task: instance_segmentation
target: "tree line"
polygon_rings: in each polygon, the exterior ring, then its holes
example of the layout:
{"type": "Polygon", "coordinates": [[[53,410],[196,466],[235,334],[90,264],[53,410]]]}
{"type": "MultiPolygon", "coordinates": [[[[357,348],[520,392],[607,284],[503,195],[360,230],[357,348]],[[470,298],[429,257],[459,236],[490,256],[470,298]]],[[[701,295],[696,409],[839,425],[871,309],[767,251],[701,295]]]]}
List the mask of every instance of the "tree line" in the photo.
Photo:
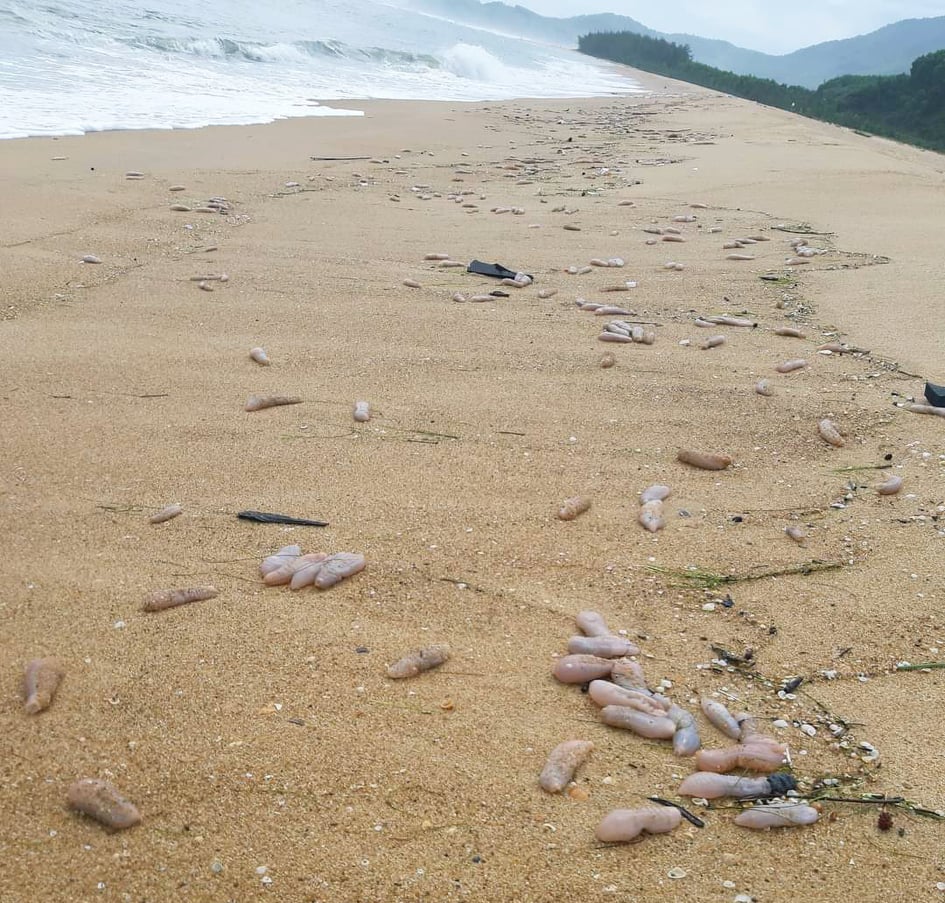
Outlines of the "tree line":
{"type": "Polygon", "coordinates": [[[945,49],[916,58],[908,74],[889,76],[842,76],[823,83],[815,90],[718,69],[693,61],[690,47],[629,32],[587,34],[579,38],[579,50],[586,54],[702,86],[816,119],[887,137],[941,152],[945,150],[945,49]]]}

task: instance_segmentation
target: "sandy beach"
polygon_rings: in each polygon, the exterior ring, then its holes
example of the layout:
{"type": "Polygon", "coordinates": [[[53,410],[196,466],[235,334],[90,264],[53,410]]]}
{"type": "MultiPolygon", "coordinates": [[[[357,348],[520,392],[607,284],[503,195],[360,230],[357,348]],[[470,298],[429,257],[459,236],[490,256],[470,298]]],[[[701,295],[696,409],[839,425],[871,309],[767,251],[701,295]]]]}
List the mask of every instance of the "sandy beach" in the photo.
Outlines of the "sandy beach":
{"type": "Polygon", "coordinates": [[[364,118],[289,119],[271,125],[0,141],[0,402],[3,418],[0,764],[0,901],[52,901],[740,901],[941,899],[945,821],[891,804],[892,829],[877,828],[880,805],[824,801],[817,825],[759,833],[734,826],[731,800],[704,806],[676,795],[693,762],[656,741],[602,725],[590,698],[550,674],[586,608],[639,644],[647,682],[695,713],[705,747],[732,745],[698,713],[700,696],[752,714],[765,732],[787,743],[802,793],[850,798],[881,794],[945,811],[944,670],[896,670],[897,663],[944,662],[945,420],[893,406],[945,377],[941,304],[945,157],[642,74],[653,94],[622,98],[491,103],[363,102],[364,118]],[[326,591],[263,585],[260,561],[291,542],[306,551],[363,553],[367,569],[326,591]],[[609,809],[645,805],[651,795],[677,800],[705,821],[632,844],[600,844],[593,831],[609,809]],[[66,808],[66,792],[76,778],[109,779],[141,809],[141,825],[116,833],[66,808]],[[550,749],[571,737],[596,745],[565,794],[544,794],[536,781],[550,749]],[[55,655],[66,674],[48,711],[26,715],[20,685],[25,662],[55,655]],[[523,289],[423,259],[432,253],[499,263],[535,278],[523,289]],[[387,665],[434,642],[451,645],[450,662],[410,680],[388,680],[387,665]],[[140,607],[153,590],[211,584],[218,597],[151,614],[140,607]],[[661,532],[639,526],[639,493],[654,482],[672,487],[661,532]],[[622,317],[656,332],[653,345],[599,342],[604,324],[622,317]],[[259,524],[236,519],[245,508],[329,521],[327,528],[259,524]],[[734,466],[712,473],[676,461],[680,448],[731,455],[734,466]],[[246,413],[251,394],[299,395],[303,403],[246,413]],[[590,497],[591,510],[568,523],[555,517],[564,498],[590,497]],[[695,326],[698,315],[747,317],[757,327],[695,326]],[[825,417],[841,427],[846,444],[833,448],[817,434],[825,417]],[[577,307],[579,297],[630,311],[610,318],[577,307]],[[565,269],[619,256],[626,265],[571,275],[565,269]],[[184,514],[156,526],[147,517],[175,502],[184,514]],[[820,252],[792,267],[792,238],[820,252]],[[228,199],[226,214],[194,212],[214,196],[228,199]],[[509,294],[484,303],[451,300],[500,289],[509,294]],[[901,492],[883,497],[875,486],[900,475],[901,492]],[[373,419],[357,424],[351,410],[367,399],[373,419]],[[808,365],[785,375],[774,368],[792,358],[808,365]],[[252,346],[265,347],[271,366],[250,360],[252,346]],[[857,353],[819,353],[833,341],[857,353]]]}

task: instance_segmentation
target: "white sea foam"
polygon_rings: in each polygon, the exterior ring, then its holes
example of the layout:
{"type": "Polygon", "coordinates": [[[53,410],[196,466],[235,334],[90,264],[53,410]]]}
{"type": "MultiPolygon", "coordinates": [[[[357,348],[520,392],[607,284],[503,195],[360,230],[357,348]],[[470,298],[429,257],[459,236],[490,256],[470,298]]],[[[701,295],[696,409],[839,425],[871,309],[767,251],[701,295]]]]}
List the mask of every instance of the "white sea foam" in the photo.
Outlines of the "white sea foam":
{"type": "Polygon", "coordinates": [[[288,0],[262,5],[245,0],[150,0],[145,6],[128,0],[60,1],[59,5],[0,0],[0,138],[80,133],[107,129],[189,128],[212,124],[244,124],[298,116],[360,115],[350,99],[385,98],[474,101],[529,97],[561,97],[635,93],[640,88],[615,70],[568,50],[471,28],[368,0],[353,5],[341,0],[288,0]]]}

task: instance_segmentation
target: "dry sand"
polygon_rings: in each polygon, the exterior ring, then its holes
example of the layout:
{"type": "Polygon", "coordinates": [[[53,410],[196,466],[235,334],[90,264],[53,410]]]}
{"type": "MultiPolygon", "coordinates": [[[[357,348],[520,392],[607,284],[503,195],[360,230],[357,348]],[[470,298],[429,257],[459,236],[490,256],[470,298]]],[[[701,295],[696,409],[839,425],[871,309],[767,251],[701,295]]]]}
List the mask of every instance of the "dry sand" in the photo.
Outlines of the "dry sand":
{"type": "MultiPolygon", "coordinates": [[[[945,382],[941,317],[943,157],[668,82],[665,92],[639,98],[478,104],[364,103],[365,119],[316,119],[175,133],[120,133],[0,143],[3,526],[0,892],[2,900],[562,901],[933,899],[945,877],[945,824],[893,807],[894,830],[879,832],[876,806],[826,802],[815,827],[757,834],[732,826],[732,810],[694,807],[707,823],[624,847],[597,844],[593,830],[606,811],[674,793],[691,766],[667,746],[603,727],[587,697],[550,677],[580,609],[593,608],[639,639],[650,684],[666,679],[679,702],[722,691],[788,743],[802,787],[837,778],[836,795],[888,794],[945,809],[941,700],[945,671],[894,672],[896,662],[943,661],[942,580],[945,421],[897,410],[892,393],[921,394],[924,376],[945,382]],[[366,555],[368,570],[326,592],[263,587],[258,562],[287,542],[366,555]],[[110,778],[141,808],[143,824],[116,835],[65,808],[67,786],[78,777],[110,778]],[[453,303],[451,293],[498,289],[492,281],[422,261],[428,251],[498,262],[536,275],[535,285],[489,304],[453,303]],[[597,744],[572,796],[543,795],[536,780],[549,749],[572,736],[597,744]],[[598,343],[603,319],[575,308],[577,296],[627,305],[657,329],[653,347],[598,343]],[[22,663],[37,655],[58,655],[68,673],[50,710],[30,718],[18,693],[22,663]],[[840,569],[738,582],[706,593],[652,567],[746,576],[817,561],[840,569]],[[451,662],[408,682],[386,680],[386,664],[433,641],[452,644],[451,662]],[[666,529],[654,536],[637,526],[638,492],[656,480],[673,486],[666,529]],[[211,583],[220,596],[159,614],[139,610],[151,590],[211,583]],[[729,341],[708,352],[694,314],[747,313],[757,329],[717,328],[729,341]],[[244,507],[326,519],[328,529],[267,526],[236,520],[244,507]],[[711,474],[675,462],[680,447],[731,453],[735,468],[711,474]],[[790,270],[788,242],[804,223],[824,255],[790,270]],[[252,392],[300,394],[305,404],[246,414],[242,405],[252,392]],[[649,228],[691,211],[685,243],[646,243],[649,228]],[[561,270],[596,257],[623,256],[628,266],[571,277],[561,270]],[[562,499],[583,492],[594,507],[569,524],[553,516],[562,499]],[[723,240],[763,233],[746,262],[726,261],[723,240]],[[222,194],[233,204],[230,215],[171,212],[222,194]],[[842,450],[824,444],[815,425],[829,415],[848,433],[842,450]],[[837,337],[870,353],[824,357],[813,349],[837,337]],[[900,495],[880,498],[872,487],[893,472],[906,480],[900,495]],[[189,277],[225,271],[231,280],[203,293],[189,277]],[[155,527],[146,517],[175,501],[183,516],[155,527]],[[802,355],[811,367],[784,377],[773,366],[802,355]],[[724,665],[718,648],[753,656],[745,669],[724,665]],[[262,369],[247,357],[254,344],[267,348],[273,365],[262,369]],[[795,698],[778,698],[782,679],[804,676],[795,698]],[[803,548],[783,535],[789,524],[809,525],[803,548]],[[355,400],[372,402],[372,421],[353,423],[355,400]],[[480,207],[473,214],[446,197],[463,189],[480,207]],[[601,296],[600,286],[631,279],[637,288],[601,296]],[[802,326],[806,340],[774,336],[780,325],[802,326]],[[879,766],[862,761],[861,740],[880,750],[879,766]],[[494,205],[524,206],[524,216],[490,214],[494,205]],[[370,161],[310,161],[310,156],[368,156],[370,161]],[[752,392],[760,376],[775,387],[770,399],[752,392]],[[840,750],[827,725],[850,725],[840,750]]],[[[698,716],[706,746],[729,743],[698,716]]]]}

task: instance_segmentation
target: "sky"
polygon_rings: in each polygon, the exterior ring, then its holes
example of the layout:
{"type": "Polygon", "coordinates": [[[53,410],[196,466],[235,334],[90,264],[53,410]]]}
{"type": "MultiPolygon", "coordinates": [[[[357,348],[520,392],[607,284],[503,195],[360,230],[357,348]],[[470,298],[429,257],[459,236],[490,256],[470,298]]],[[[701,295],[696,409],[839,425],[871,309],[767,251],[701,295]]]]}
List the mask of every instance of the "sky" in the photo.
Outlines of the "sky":
{"type": "Polygon", "coordinates": [[[931,17],[945,15],[945,0],[817,0],[807,3],[778,0],[673,0],[669,3],[650,0],[503,0],[511,5],[519,4],[544,15],[565,16],[601,12],[611,12],[629,16],[649,27],[662,32],[695,34],[703,37],[724,39],[745,48],[772,53],[785,53],[814,44],[864,34],[901,19],[931,17]]]}

